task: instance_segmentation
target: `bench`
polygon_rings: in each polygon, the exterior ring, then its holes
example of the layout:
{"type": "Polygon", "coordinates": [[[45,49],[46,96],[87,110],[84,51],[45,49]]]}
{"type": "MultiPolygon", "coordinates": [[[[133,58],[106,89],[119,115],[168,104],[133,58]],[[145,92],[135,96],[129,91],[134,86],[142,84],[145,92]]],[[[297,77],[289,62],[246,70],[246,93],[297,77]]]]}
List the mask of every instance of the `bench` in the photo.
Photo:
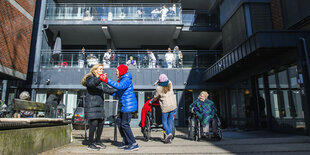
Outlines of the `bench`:
{"type": "Polygon", "coordinates": [[[46,104],[44,103],[31,101],[18,99],[13,99],[13,109],[15,112],[14,117],[16,117],[16,113],[17,113],[17,117],[20,118],[20,110],[31,111],[37,112],[41,112],[50,113],[52,108],[51,105],[46,104]]]}

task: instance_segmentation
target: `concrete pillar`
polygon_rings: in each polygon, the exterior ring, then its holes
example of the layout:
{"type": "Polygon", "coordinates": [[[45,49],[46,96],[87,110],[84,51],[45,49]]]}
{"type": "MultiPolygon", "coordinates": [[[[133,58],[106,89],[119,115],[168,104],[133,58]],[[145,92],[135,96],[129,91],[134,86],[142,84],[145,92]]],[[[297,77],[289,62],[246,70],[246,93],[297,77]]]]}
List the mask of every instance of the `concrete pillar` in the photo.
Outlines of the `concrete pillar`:
{"type": "Polygon", "coordinates": [[[107,39],[107,49],[111,49],[112,47],[112,40],[111,39],[107,39]]]}
{"type": "Polygon", "coordinates": [[[3,87],[2,88],[2,94],[1,99],[4,103],[5,102],[6,92],[7,88],[7,84],[8,80],[3,80],[2,83],[3,87]]]}

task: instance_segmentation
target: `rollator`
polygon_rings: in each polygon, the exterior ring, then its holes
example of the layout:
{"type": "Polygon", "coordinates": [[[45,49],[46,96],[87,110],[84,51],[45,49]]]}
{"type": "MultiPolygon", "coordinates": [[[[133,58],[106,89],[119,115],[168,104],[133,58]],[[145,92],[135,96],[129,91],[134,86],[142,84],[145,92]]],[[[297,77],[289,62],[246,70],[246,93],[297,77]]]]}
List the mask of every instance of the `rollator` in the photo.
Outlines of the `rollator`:
{"type": "MultiPolygon", "coordinates": [[[[141,128],[141,132],[143,133],[144,139],[145,141],[149,141],[151,138],[151,134],[152,130],[158,129],[162,129],[163,131],[163,135],[164,139],[165,139],[167,135],[166,135],[162,122],[162,113],[160,105],[158,100],[155,102],[151,104],[150,103],[151,99],[144,104],[144,105],[142,109],[141,116],[141,120],[140,124],[141,128]]],[[[175,123],[173,123],[173,137],[175,137],[175,123]]]]}

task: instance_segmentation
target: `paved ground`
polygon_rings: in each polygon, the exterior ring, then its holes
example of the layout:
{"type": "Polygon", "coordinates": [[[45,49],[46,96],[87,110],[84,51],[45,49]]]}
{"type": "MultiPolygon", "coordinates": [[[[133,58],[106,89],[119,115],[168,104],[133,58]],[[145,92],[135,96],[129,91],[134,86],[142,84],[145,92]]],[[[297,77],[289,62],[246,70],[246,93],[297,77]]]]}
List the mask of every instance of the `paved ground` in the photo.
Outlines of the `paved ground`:
{"type": "MultiPolygon", "coordinates": [[[[104,128],[102,138],[107,146],[107,148],[99,151],[91,151],[87,150],[87,146],[82,144],[84,137],[84,131],[80,130],[73,130],[73,142],[67,145],[42,153],[43,155],[56,154],[132,154],[130,153],[139,154],[280,154],[291,154],[295,155],[302,154],[310,154],[310,137],[294,135],[273,133],[266,131],[252,131],[248,132],[229,130],[224,131],[223,136],[225,137],[220,141],[208,141],[204,140],[197,142],[188,140],[187,137],[185,128],[177,128],[176,137],[171,144],[166,144],[162,143],[162,131],[152,131],[152,140],[147,142],[143,141],[143,137],[140,128],[134,128],[133,131],[140,148],[138,151],[134,151],[128,152],[117,148],[113,141],[113,128],[104,128]]],[[[118,140],[120,143],[121,139],[118,134],[118,140]]]]}

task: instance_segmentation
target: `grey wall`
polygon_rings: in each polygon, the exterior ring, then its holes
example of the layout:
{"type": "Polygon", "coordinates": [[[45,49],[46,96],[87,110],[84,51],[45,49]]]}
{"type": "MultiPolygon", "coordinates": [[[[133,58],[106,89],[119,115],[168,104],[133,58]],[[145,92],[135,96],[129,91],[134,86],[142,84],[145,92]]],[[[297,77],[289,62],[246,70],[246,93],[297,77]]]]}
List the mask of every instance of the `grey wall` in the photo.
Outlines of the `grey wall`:
{"type": "MultiPolygon", "coordinates": [[[[153,89],[157,88],[151,85],[158,79],[159,75],[163,73],[167,75],[169,79],[173,82],[174,89],[203,89],[217,87],[220,85],[213,83],[205,83],[202,79],[202,73],[203,69],[196,70],[186,69],[131,69],[128,71],[132,74],[134,87],[136,89],[153,89]]],[[[84,75],[88,73],[90,69],[66,68],[54,69],[41,69],[39,77],[39,84],[33,84],[31,88],[66,89],[86,89],[80,83],[80,82],[84,75]],[[45,84],[47,79],[50,79],[50,85],[45,84]]],[[[105,69],[104,72],[106,72],[111,79],[117,81],[115,74],[115,69],[105,69]]]]}
{"type": "Polygon", "coordinates": [[[247,36],[244,11],[243,7],[242,5],[237,11],[229,20],[224,26],[222,30],[223,40],[223,44],[224,54],[225,54],[231,49],[235,47],[248,38],[247,37],[247,36]]]}
{"type": "Polygon", "coordinates": [[[250,4],[251,20],[253,33],[254,33],[260,30],[265,30],[272,29],[272,24],[270,8],[270,4],[266,3],[259,4],[255,3],[256,4],[250,4]]]}

